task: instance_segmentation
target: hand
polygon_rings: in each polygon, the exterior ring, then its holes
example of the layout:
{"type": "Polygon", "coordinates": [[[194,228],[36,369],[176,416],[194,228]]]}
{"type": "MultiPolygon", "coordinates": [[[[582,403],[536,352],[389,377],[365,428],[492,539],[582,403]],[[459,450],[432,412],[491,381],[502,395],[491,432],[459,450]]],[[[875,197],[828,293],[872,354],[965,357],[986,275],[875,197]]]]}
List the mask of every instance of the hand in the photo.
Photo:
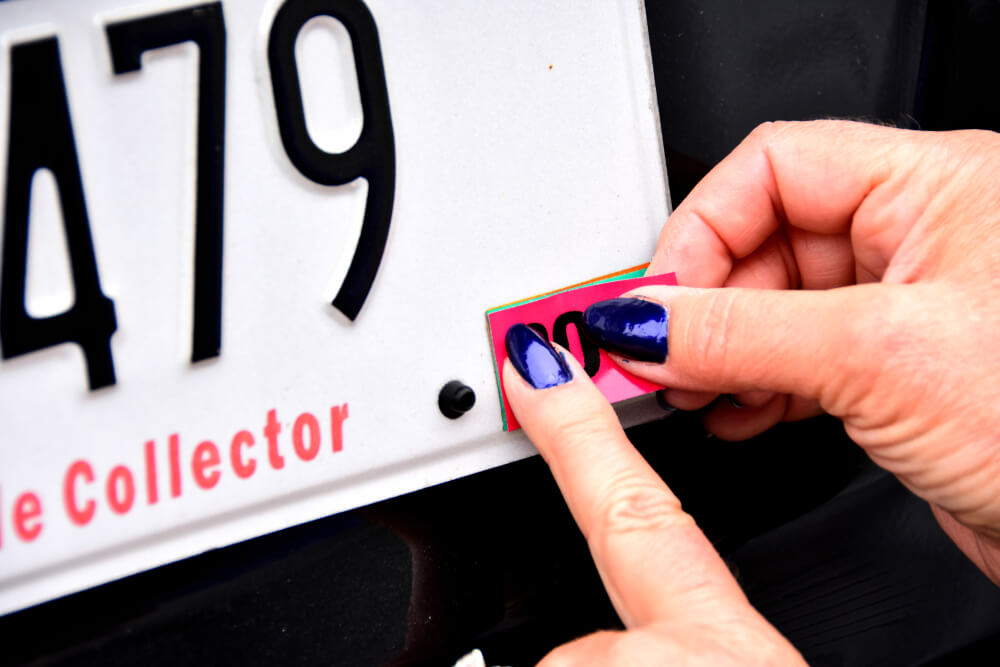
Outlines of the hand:
{"type": "Polygon", "coordinates": [[[523,428],[547,462],[587,543],[609,595],[628,631],[595,633],[554,650],[542,663],[545,667],[585,664],[671,665],[691,662],[738,665],[805,664],[793,647],[753,609],[717,553],[661,479],[628,442],[612,409],[574,358],[567,353],[559,354],[531,328],[516,324],[507,335],[508,358],[502,371],[507,398],[523,428]]]}
{"type": "MultiPolygon", "coordinates": [[[[702,406],[720,392],[733,393],[744,408],[720,401],[707,413],[706,426],[720,437],[740,440],[783,420],[800,418],[824,410],[843,419],[848,433],[877,462],[930,504],[943,529],[995,583],[1000,584],[1000,344],[1000,137],[988,132],[923,133],[846,122],[776,123],[760,127],[706,177],[672,215],[663,230],[650,272],[676,271],[680,284],[704,289],[644,288],[635,292],[645,300],[597,304],[585,316],[590,335],[605,339],[604,346],[648,361],[614,357],[631,372],[668,387],[667,401],[684,408],[702,406]],[[628,339],[622,327],[639,317],[661,325],[666,341],[628,339]]],[[[555,454],[550,462],[554,467],[575,465],[555,454]]]]}

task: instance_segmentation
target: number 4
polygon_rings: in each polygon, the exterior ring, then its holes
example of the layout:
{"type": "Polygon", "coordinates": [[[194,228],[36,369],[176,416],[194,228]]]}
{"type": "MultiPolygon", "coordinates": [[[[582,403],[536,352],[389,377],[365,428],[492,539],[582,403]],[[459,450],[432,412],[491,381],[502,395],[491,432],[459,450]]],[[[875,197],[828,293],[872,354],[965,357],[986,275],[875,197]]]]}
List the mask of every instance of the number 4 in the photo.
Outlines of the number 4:
{"type": "Polygon", "coordinates": [[[118,326],[113,303],[101,290],[88,219],[60,59],[57,40],[53,37],[12,47],[10,53],[10,96],[9,141],[3,241],[2,272],[0,276],[0,343],[3,358],[7,359],[68,342],[77,342],[85,354],[90,390],[116,383],[109,339],[118,326]],[[26,313],[25,299],[29,210],[32,179],[36,171],[46,167],[53,173],[58,189],[75,293],[75,301],[69,310],[49,317],[35,318],[26,313]]]}

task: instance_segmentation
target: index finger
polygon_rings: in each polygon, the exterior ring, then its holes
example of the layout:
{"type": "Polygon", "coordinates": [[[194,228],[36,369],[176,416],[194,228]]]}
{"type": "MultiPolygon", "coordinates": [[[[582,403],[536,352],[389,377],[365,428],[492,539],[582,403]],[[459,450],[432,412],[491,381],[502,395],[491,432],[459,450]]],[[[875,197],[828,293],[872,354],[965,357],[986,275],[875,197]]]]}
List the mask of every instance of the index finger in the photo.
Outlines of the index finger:
{"type": "Polygon", "coordinates": [[[638,627],[675,614],[691,615],[710,604],[714,618],[730,613],[744,614],[752,610],[721,558],[666,485],[628,441],[613,410],[573,357],[566,352],[565,358],[573,377],[566,383],[543,389],[533,389],[506,361],[503,371],[507,397],[522,427],[546,460],[575,519],[587,541],[609,596],[627,627],[638,627]]]}
{"type": "Polygon", "coordinates": [[[699,287],[722,287],[735,262],[751,254],[784,224],[821,235],[842,234],[850,229],[854,215],[871,191],[893,175],[893,164],[898,162],[892,148],[915,138],[917,133],[847,121],[819,121],[803,123],[769,123],[758,127],[693,189],[665,224],[648,271],[655,273],[676,270],[680,284],[699,287]]]}

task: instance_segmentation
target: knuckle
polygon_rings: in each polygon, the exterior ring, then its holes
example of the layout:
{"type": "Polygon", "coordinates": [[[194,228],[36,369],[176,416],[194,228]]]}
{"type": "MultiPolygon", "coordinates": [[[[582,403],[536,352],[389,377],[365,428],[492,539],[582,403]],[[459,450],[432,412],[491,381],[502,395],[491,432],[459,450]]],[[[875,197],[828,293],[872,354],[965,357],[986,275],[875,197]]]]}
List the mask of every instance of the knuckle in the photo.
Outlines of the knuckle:
{"type": "Polygon", "coordinates": [[[544,424],[545,434],[543,439],[559,454],[567,450],[571,451],[598,442],[606,442],[616,437],[615,429],[621,431],[610,405],[596,405],[590,406],[572,401],[560,401],[553,404],[548,411],[549,418],[544,424]]]}
{"type": "Polygon", "coordinates": [[[737,325],[734,315],[734,301],[732,291],[723,289],[713,291],[689,319],[684,336],[687,342],[688,358],[692,370],[705,380],[717,381],[727,376],[731,362],[729,352],[731,339],[736,332],[737,325]]]}
{"type": "Polygon", "coordinates": [[[568,415],[564,414],[560,419],[549,424],[547,441],[560,450],[577,448],[598,438],[602,437],[600,425],[594,418],[588,415],[568,415]]]}
{"type": "Polygon", "coordinates": [[[936,315],[926,294],[914,292],[911,286],[886,287],[881,285],[845,313],[846,320],[839,347],[843,353],[837,363],[829,365],[825,392],[820,392],[820,401],[827,410],[833,410],[837,414],[855,413],[878,402],[880,414],[885,414],[891,404],[901,408],[901,401],[913,400],[914,396],[904,389],[913,387],[907,379],[922,376],[928,386],[936,386],[930,375],[935,370],[927,366],[927,358],[935,354],[936,346],[933,340],[936,315]]]}
{"type": "Polygon", "coordinates": [[[592,537],[600,545],[617,537],[631,533],[659,531],[682,525],[693,525],[693,519],[681,509],[679,501],[663,486],[643,480],[617,479],[610,486],[610,491],[604,495],[597,508],[595,530],[592,537]]]}
{"type": "MultiPolygon", "coordinates": [[[[868,386],[870,371],[873,367],[872,360],[881,360],[876,368],[882,368],[881,361],[885,361],[888,349],[891,345],[887,342],[886,313],[875,304],[855,309],[847,316],[842,341],[842,353],[837,363],[829,367],[830,377],[824,391],[819,392],[821,401],[828,409],[845,400],[853,406],[860,398],[859,393],[871,390],[868,386]],[[834,401],[831,392],[840,396],[840,401],[834,401]]],[[[838,413],[846,407],[837,407],[838,413]]]]}
{"type": "Polygon", "coordinates": [[[752,140],[763,143],[767,143],[767,142],[773,134],[779,127],[780,123],[772,121],[766,121],[755,126],[748,136],[752,140]]]}
{"type": "Polygon", "coordinates": [[[890,290],[883,289],[860,306],[850,319],[847,338],[851,349],[861,353],[853,356],[863,363],[868,363],[873,359],[880,359],[886,362],[891,362],[911,353],[916,347],[922,328],[914,325],[914,314],[924,309],[918,304],[911,304],[909,290],[894,289],[890,290]]]}
{"type": "Polygon", "coordinates": [[[759,124],[752,130],[748,136],[748,141],[755,143],[767,154],[780,137],[788,132],[793,131],[797,128],[801,131],[807,131],[814,126],[814,124],[791,121],[767,121],[759,124]]]}

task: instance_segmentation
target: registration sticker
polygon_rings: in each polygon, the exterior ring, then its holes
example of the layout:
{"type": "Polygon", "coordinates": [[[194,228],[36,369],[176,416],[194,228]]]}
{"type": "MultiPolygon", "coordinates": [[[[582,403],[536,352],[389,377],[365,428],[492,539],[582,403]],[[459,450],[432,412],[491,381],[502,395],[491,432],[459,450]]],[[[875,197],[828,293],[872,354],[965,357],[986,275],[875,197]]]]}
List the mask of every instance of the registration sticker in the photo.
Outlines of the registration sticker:
{"type": "Polygon", "coordinates": [[[534,328],[543,336],[571,352],[606,398],[613,403],[636,397],[663,388],[628,373],[611,361],[606,352],[585,336],[582,331],[583,311],[591,304],[597,301],[616,297],[627,291],[646,285],[677,285],[676,275],[672,273],[644,276],[645,264],[487,310],[487,315],[504,426],[509,432],[521,428],[505,399],[501,369],[507,356],[504,341],[508,329],[515,324],[523,323],[534,328]]]}

